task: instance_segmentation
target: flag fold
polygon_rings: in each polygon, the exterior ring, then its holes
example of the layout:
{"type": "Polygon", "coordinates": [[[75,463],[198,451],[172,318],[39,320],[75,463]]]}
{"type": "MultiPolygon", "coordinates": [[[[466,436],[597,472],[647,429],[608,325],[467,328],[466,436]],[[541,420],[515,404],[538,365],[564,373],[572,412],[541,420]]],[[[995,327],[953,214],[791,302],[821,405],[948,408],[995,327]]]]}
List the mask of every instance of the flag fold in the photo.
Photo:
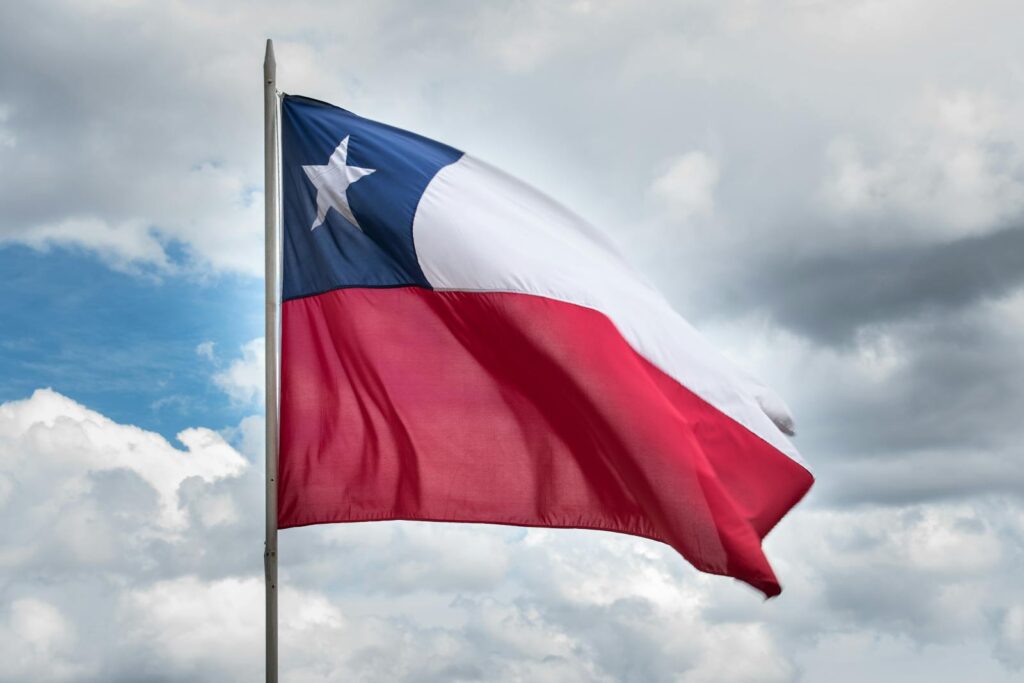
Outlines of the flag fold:
{"type": "Polygon", "coordinates": [[[459,150],[316,101],[287,95],[282,102],[283,283],[278,514],[280,528],[322,523],[402,519],[598,529],[641,536],[668,543],[702,571],[737,577],[772,597],[781,588],[761,549],[761,540],[812,485],[812,476],[784,432],[792,423],[782,400],[752,376],[735,368],[688,324],[653,287],[629,268],[601,233],[539,192],[459,150]]]}

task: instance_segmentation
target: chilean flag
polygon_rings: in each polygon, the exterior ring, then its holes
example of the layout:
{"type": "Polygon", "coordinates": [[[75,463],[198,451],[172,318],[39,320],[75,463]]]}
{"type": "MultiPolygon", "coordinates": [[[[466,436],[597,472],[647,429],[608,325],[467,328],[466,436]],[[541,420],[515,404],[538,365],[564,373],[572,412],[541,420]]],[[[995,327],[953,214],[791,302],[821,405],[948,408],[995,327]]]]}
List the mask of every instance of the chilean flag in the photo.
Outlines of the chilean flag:
{"type": "Polygon", "coordinates": [[[761,549],[761,540],[812,485],[812,476],[787,437],[793,426],[784,403],[765,386],[733,366],[704,340],[649,283],[632,271],[600,233],[545,195],[460,150],[314,100],[285,95],[281,123],[283,212],[278,527],[380,520],[425,520],[607,530],[655,539],[671,546],[702,571],[735,577],[774,597],[781,588],[761,549]]]}

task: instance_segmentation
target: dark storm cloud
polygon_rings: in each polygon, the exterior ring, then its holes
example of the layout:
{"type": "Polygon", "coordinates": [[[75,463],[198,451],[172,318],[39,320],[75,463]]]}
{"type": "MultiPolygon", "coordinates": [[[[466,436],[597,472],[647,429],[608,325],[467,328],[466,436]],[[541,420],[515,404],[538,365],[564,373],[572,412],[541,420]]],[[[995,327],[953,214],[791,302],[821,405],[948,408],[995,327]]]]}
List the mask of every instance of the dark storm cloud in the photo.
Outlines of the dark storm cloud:
{"type": "MultiPolygon", "coordinates": [[[[829,506],[876,504],[896,506],[974,498],[994,494],[1019,494],[1024,488],[1020,465],[1021,444],[1024,440],[1020,386],[1024,385],[1024,356],[1021,352],[1020,321],[1008,316],[1016,299],[1001,298],[961,305],[960,292],[946,299],[932,299],[931,309],[876,325],[842,345],[833,362],[858,367],[863,348],[881,348],[883,369],[836,372],[842,367],[810,367],[793,377],[800,385],[798,423],[805,425],[797,441],[819,469],[814,501],[829,506]]],[[[973,296],[988,298],[1001,283],[989,288],[980,284],[973,296]]]]}
{"type": "Polygon", "coordinates": [[[984,450],[1006,446],[1022,429],[1015,417],[1018,413],[1021,382],[1024,378],[1024,361],[1019,351],[1018,331],[995,310],[942,311],[918,321],[905,322],[887,329],[884,333],[894,346],[895,366],[880,379],[861,382],[857,378],[805,377],[827,398],[816,407],[810,431],[829,444],[828,452],[884,457],[927,449],[984,450]]]}
{"type": "Polygon", "coordinates": [[[984,233],[937,242],[867,246],[845,245],[842,250],[811,254],[795,249],[790,256],[748,257],[738,262],[748,277],[716,279],[718,286],[694,297],[711,318],[760,313],[805,341],[808,354],[833,358],[830,365],[795,366],[788,376],[798,427],[797,444],[816,466],[819,482],[812,498],[815,504],[843,507],[870,504],[897,506],[999,494],[1019,494],[1024,484],[1019,464],[1024,427],[1019,419],[1024,373],[1019,316],[1012,315],[1024,278],[1024,228],[1014,224],[984,233]]]}
{"type": "Polygon", "coordinates": [[[766,309],[782,325],[827,346],[843,346],[854,342],[859,330],[879,323],[922,320],[932,316],[941,316],[984,300],[1004,296],[1024,282],[1024,228],[1015,225],[984,234],[966,237],[939,244],[891,247],[887,249],[852,250],[803,259],[799,255],[762,264],[754,277],[728,289],[721,305],[732,310],[766,309]]]}
{"type": "MultiPolygon", "coordinates": [[[[262,41],[273,34],[288,87],[457,144],[535,184],[601,225],[661,277],[680,309],[722,321],[771,350],[761,365],[797,410],[799,446],[819,477],[814,493],[768,539],[769,553],[787,591],[767,605],[724,579],[698,576],[677,555],[645,541],[587,533],[386,525],[298,530],[282,536],[282,575],[295,596],[283,626],[286,675],[297,680],[678,680],[695,683],[890,679],[958,680],[921,646],[970,644],[980,677],[1009,681],[1024,652],[1020,567],[1024,360],[1019,294],[1024,283],[1024,233],[1018,220],[1021,151],[1018,30],[1006,18],[1019,9],[1012,3],[740,2],[432,4],[388,0],[380,3],[8,3],[0,7],[0,239],[82,247],[144,272],[160,270],[167,240],[184,245],[214,272],[260,275],[260,69],[262,41]],[[864,150],[863,171],[910,191],[849,209],[819,201],[834,170],[828,150],[840,138],[864,150]],[[677,212],[665,217],[643,201],[653,178],[688,153],[699,153],[713,172],[704,197],[666,204],[677,212]],[[929,192],[916,193],[920,177],[934,178],[1000,219],[928,229],[929,192]],[[975,146],[945,148],[950,127],[975,146]],[[924,127],[924,142],[887,156],[924,127]],[[256,212],[247,215],[238,198],[255,197],[256,212]]],[[[1,544],[0,681],[258,680],[262,611],[260,578],[262,480],[256,448],[245,472],[211,483],[187,476],[175,490],[182,528],[164,528],[153,516],[167,495],[109,458],[119,436],[137,429],[67,405],[44,420],[0,420],[0,472],[0,504],[12,533],[1,544]],[[73,470],[78,462],[107,463],[100,473],[73,470]],[[95,442],[67,431],[84,422],[95,442]]],[[[179,452],[166,451],[164,466],[180,465],[179,452]]]]}
{"type": "Polygon", "coordinates": [[[868,466],[855,464],[830,468],[832,476],[819,482],[820,490],[816,493],[834,506],[867,505],[904,506],[928,502],[962,500],[971,495],[1000,494],[1017,498],[1024,497],[1024,477],[1018,461],[1019,456],[1012,451],[1001,454],[993,454],[967,450],[962,452],[925,452],[892,458],[890,462],[873,462],[868,466]],[[964,466],[965,461],[971,463],[969,467],[964,466]]]}

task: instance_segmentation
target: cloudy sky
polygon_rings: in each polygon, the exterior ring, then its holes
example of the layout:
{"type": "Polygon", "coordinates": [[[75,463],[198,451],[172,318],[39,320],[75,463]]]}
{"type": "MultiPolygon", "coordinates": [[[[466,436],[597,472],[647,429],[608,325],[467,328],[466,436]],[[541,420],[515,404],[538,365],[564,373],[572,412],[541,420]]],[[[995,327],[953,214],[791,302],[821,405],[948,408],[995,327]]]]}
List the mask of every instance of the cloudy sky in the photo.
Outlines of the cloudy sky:
{"type": "Polygon", "coordinates": [[[709,338],[784,394],[797,416],[798,443],[819,484],[765,542],[785,592],[770,602],[738,582],[699,574],[659,543],[604,533],[399,523],[300,528],[282,533],[282,670],[286,681],[682,681],[687,683],[1020,680],[1024,667],[1024,183],[1024,12],[1017,1],[847,0],[632,2],[167,2],[50,1],[0,4],[0,515],[0,681],[254,681],[262,677],[262,59],[264,39],[275,38],[281,87],[446,141],[530,181],[600,226],[709,338]]]}

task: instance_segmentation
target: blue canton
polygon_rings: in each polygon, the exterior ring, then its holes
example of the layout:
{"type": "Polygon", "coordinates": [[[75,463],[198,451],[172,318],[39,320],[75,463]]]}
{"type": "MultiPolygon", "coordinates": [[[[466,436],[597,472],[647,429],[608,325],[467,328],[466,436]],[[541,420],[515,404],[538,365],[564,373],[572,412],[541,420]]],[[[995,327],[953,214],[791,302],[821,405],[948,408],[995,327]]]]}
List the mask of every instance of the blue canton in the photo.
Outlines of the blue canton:
{"type": "Polygon", "coordinates": [[[427,138],[361,117],[331,105],[302,97],[284,96],[281,119],[283,224],[282,233],[283,266],[282,291],[284,301],[341,288],[366,287],[429,286],[416,257],[411,227],[418,202],[429,182],[441,168],[461,158],[462,152],[427,138]],[[318,223],[317,189],[304,167],[326,166],[347,136],[347,165],[357,171],[373,169],[341,190],[357,226],[335,207],[327,211],[322,223],[318,223]]]}

